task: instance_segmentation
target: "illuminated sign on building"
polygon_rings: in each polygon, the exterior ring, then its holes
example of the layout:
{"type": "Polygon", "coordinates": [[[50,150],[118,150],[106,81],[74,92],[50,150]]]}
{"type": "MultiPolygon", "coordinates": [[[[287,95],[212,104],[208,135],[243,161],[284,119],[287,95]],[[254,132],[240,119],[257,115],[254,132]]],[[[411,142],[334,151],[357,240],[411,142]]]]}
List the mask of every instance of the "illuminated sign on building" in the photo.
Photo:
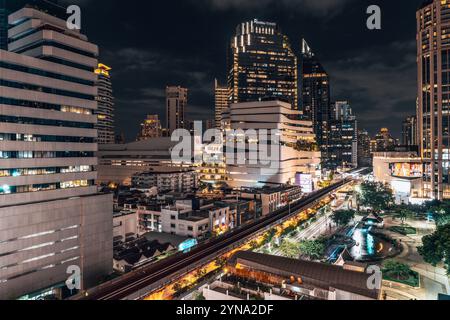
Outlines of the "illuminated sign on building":
{"type": "Polygon", "coordinates": [[[303,193],[309,193],[313,192],[313,182],[312,175],[310,174],[306,174],[298,173],[296,176],[296,185],[301,187],[303,193]]]}
{"type": "Polygon", "coordinates": [[[390,165],[391,175],[397,177],[415,178],[419,178],[422,177],[423,173],[423,169],[422,164],[418,163],[409,163],[405,162],[403,163],[391,163],[390,165]]]}

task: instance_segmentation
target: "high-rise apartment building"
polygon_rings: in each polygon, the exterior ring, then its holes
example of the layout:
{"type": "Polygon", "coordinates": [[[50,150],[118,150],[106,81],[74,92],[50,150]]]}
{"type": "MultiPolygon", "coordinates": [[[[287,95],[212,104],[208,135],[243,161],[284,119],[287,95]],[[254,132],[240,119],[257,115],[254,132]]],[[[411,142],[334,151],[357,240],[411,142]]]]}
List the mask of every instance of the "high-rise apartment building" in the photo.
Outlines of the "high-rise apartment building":
{"type": "Polygon", "coordinates": [[[348,102],[346,101],[338,101],[334,103],[333,110],[333,118],[330,122],[329,127],[329,141],[328,146],[329,158],[326,164],[328,167],[335,168],[341,167],[346,168],[354,168],[358,166],[358,130],[357,121],[348,102]]]}
{"type": "Polygon", "coordinates": [[[252,102],[267,100],[278,100],[290,103],[293,109],[298,109],[298,90],[297,67],[297,58],[292,49],[287,37],[283,34],[275,23],[253,20],[237,25],[236,33],[231,42],[228,58],[228,83],[231,103],[252,102]]]}
{"type": "Polygon", "coordinates": [[[371,141],[371,153],[379,152],[383,152],[394,151],[397,144],[397,142],[395,138],[391,135],[390,131],[386,128],[382,128],[374,137],[371,141]]]}
{"type": "Polygon", "coordinates": [[[402,124],[402,145],[405,146],[416,146],[418,145],[417,136],[417,117],[415,116],[410,116],[405,119],[402,124]]]}
{"type": "Polygon", "coordinates": [[[146,119],[144,121],[140,126],[140,131],[139,135],[137,139],[139,141],[146,140],[152,138],[157,138],[162,137],[162,132],[161,123],[158,115],[148,115],[146,119]]]}
{"type": "Polygon", "coordinates": [[[329,135],[328,131],[331,118],[330,87],[330,80],[328,74],[305,40],[303,39],[300,62],[302,95],[301,96],[303,113],[305,118],[312,121],[314,125],[314,131],[317,136],[317,141],[322,150],[322,160],[326,162],[329,157],[327,146],[329,142],[329,135]]]}
{"type": "Polygon", "coordinates": [[[97,123],[96,128],[98,131],[98,136],[97,140],[98,144],[112,144],[115,142],[114,119],[114,102],[113,93],[110,74],[111,68],[103,64],[99,63],[97,69],[95,69],[95,73],[98,77],[97,81],[98,93],[97,97],[98,107],[95,113],[97,116],[97,123]]]}
{"type": "Polygon", "coordinates": [[[367,130],[359,130],[358,133],[358,165],[362,167],[365,166],[371,166],[372,164],[372,158],[370,146],[371,144],[371,138],[367,130]]]}
{"type": "Polygon", "coordinates": [[[424,177],[423,186],[424,196],[441,200],[445,198],[450,198],[449,172],[450,164],[450,102],[449,98],[450,90],[450,1],[445,0],[425,1],[416,14],[417,21],[418,100],[418,133],[420,153],[424,163],[424,177]]]}
{"type": "Polygon", "coordinates": [[[188,89],[177,86],[168,86],[166,89],[167,127],[170,136],[175,130],[180,129],[184,129],[186,124],[185,113],[188,100],[188,89]]]}
{"type": "Polygon", "coordinates": [[[229,92],[228,87],[219,85],[217,78],[215,81],[215,86],[214,90],[215,94],[215,127],[220,129],[222,125],[221,123],[222,121],[222,114],[228,106],[229,104],[229,92]]]}
{"type": "Polygon", "coordinates": [[[9,15],[9,51],[0,51],[0,299],[9,299],[45,288],[62,288],[68,276],[67,271],[70,265],[81,269],[82,290],[97,284],[100,279],[112,271],[112,195],[99,194],[95,183],[98,173],[94,170],[97,160],[94,154],[97,150],[95,125],[98,118],[93,114],[97,108],[97,78],[93,71],[97,66],[98,47],[88,41],[87,37],[77,31],[66,29],[66,21],[32,8],[24,8],[9,15]]]}

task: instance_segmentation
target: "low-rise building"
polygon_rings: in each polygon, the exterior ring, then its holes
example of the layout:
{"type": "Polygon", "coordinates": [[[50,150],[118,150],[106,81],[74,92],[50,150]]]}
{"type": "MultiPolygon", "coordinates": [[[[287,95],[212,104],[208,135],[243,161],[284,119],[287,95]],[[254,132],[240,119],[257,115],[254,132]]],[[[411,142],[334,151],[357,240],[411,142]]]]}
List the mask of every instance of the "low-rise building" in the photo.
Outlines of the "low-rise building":
{"type": "Polygon", "coordinates": [[[390,186],[394,192],[395,200],[397,204],[415,202],[423,197],[422,186],[423,167],[421,158],[414,152],[376,152],[374,155],[373,165],[374,169],[374,176],[376,181],[381,182],[390,186]]]}
{"type": "Polygon", "coordinates": [[[279,209],[287,206],[291,203],[300,200],[303,194],[300,186],[282,186],[270,188],[271,187],[261,188],[242,188],[239,193],[240,197],[244,199],[252,199],[256,200],[260,202],[262,207],[262,215],[264,216],[270,214],[279,209]]]}
{"type": "Polygon", "coordinates": [[[131,186],[131,177],[138,172],[146,172],[150,171],[157,172],[171,170],[175,170],[192,169],[192,164],[188,164],[172,159],[171,151],[177,143],[171,141],[171,138],[155,138],[126,144],[117,144],[103,145],[99,146],[98,157],[98,173],[97,184],[108,184],[113,183],[131,186]]]}
{"type": "Polygon", "coordinates": [[[332,265],[302,260],[293,259],[250,252],[244,252],[242,251],[237,253],[229,260],[226,268],[229,273],[239,278],[243,278],[258,283],[277,288],[282,288],[285,293],[289,293],[293,296],[300,296],[312,299],[325,300],[379,300],[381,296],[381,290],[377,289],[369,289],[368,284],[372,274],[351,270],[342,266],[332,265]]]}
{"type": "Polygon", "coordinates": [[[126,209],[114,212],[113,219],[113,232],[114,242],[121,241],[125,242],[130,239],[135,239],[138,235],[138,214],[136,209],[132,209],[126,208],[126,209]]]}
{"type": "Polygon", "coordinates": [[[199,211],[195,211],[186,207],[184,208],[177,206],[170,206],[161,209],[161,222],[162,232],[191,238],[202,239],[206,238],[210,230],[210,219],[209,212],[204,210],[199,211]]]}

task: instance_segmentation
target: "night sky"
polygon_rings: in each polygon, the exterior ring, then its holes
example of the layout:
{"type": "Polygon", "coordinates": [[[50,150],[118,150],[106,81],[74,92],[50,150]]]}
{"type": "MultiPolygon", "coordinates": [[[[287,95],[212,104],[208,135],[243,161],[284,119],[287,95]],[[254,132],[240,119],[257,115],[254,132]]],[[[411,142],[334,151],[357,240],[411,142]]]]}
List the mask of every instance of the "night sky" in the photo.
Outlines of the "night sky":
{"type": "Polygon", "coordinates": [[[139,124],[147,114],[159,114],[165,125],[165,85],[180,85],[189,88],[188,119],[212,119],[214,111],[213,85],[215,77],[225,83],[227,46],[235,30],[237,24],[254,18],[278,23],[296,49],[304,36],[331,76],[332,100],[349,100],[359,120],[359,126],[373,134],[381,127],[387,127],[400,138],[401,122],[406,116],[415,114],[416,88],[416,71],[415,12],[422,0],[240,0],[167,0],[163,1],[145,0],[63,0],[59,2],[81,5],[82,11],[82,32],[100,47],[100,60],[113,68],[112,75],[114,93],[116,100],[116,131],[124,133],[127,140],[133,140],[136,136],[139,124]],[[366,28],[366,8],[373,3],[382,8],[382,30],[371,31],[366,28]]]}

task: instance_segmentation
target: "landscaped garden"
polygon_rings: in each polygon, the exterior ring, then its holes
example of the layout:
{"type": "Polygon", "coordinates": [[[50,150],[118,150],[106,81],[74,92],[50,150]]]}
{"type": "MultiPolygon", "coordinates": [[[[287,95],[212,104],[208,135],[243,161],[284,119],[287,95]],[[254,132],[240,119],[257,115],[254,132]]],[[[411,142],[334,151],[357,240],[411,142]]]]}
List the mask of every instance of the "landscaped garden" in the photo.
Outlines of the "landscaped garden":
{"type": "Polygon", "coordinates": [[[403,284],[413,287],[420,287],[420,277],[418,273],[413,271],[408,265],[396,261],[390,260],[386,261],[383,267],[383,279],[389,281],[397,282],[403,284]]]}
{"type": "Polygon", "coordinates": [[[393,226],[388,229],[389,230],[396,233],[406,236],[409,235],[413,235],[417,234],[417,229],[408,225],[404,225],[402,226],[393,226]]]}

